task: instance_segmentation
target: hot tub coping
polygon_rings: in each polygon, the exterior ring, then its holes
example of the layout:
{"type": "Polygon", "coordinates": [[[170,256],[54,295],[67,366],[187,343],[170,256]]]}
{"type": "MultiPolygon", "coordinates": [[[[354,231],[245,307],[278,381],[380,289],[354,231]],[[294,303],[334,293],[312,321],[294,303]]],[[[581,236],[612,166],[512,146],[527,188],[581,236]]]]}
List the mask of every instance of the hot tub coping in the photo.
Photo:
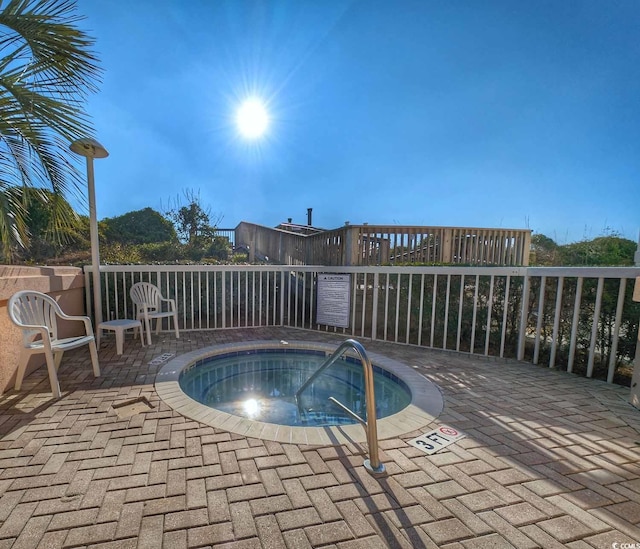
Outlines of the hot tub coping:
{"type": "MultiPolygon", "coordinates": [[[[366,432],[360,424],[325,427],[298,427],[266,423],[229,414],[199,403],[185,394],[179,386],[180,373],[185,368],[198,361],[233,352],[252,351],[258,349],[293,349],[322,351],[331,354],[338,345],[305,341],[254,340],[245,342],[211,346],[180,355],[166,363],[157,374],[155,385],[156,391],[162,401],[175,411],[188,418],[209,426],[245,436],[284,443],[302,444],[318,446],[337,445],[366,442],[366,432]]],[[[395,375],[409,387],[411,392],[411,402],[407,407],[393,415],[377,420],[378,436],[380,440],[396,437],[422,429],[432,423],[442,412],[444,403],[440,388],[406,364],[380,354],[366,351],[373,364],[395,375]]]]}

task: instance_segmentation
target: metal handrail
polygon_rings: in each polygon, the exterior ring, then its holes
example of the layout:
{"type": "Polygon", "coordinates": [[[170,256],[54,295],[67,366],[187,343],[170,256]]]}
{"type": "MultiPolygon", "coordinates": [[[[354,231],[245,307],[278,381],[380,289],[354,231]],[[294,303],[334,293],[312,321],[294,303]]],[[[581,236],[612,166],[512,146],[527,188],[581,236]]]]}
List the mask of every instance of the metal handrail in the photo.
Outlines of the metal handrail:
{"type": "Polygon", "coordinates": [[[386,469],[379,459],[377,429],[373,368],[372,364],[363,346],[358,341],[351,339],[346,339],[301,386],[295,394],[295,399],[301,415],[303,414],[300,398],[301,393],[326,369],[342,356],[345,352],[351,348],[358,354],[364,370],[366,406],[367,417],[366,421],[346,406],[333,397],[328,399],[337,405],[345,412],[364,426],[369,449],[370,459],[364,461],[364,466],[372,475],[383,475],[386,469]]]}

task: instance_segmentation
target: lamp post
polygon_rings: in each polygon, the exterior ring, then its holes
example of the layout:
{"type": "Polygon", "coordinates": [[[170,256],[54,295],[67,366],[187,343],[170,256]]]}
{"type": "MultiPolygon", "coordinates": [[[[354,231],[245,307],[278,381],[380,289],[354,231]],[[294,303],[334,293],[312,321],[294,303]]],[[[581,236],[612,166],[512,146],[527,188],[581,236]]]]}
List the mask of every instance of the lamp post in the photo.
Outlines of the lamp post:
{"type": "Polygon", "coordinates": [[[90,233],[92,260],[94,323],[96,333],[100,333],[98,327],[102,320],[101,285],[99,267],[100,264],[99,253],[98,227],[97,223],[95,193],[93,162],[93,158],[106,158],[109,153],[100,143],[93,139],[89,138],[84,138],[74,141],[70,146],[70,150],[75,153],[86,158],[89,207],[90,221],[90,233]]]}

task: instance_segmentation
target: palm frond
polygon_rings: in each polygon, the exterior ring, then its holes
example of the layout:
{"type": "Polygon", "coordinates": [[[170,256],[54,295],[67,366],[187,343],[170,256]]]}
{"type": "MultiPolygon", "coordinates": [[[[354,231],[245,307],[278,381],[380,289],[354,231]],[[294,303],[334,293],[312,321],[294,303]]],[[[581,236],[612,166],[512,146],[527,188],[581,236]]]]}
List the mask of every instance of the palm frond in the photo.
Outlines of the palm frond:
{"type": "Polygon", "coordinates": [[[13,246],[17,244],[21,247],[25,247],[28,242],[28,232],[26,222],[27,211],[19,197],[15,192],[16,187],[12,186],[9,188],[4,187],[0,181],[0,233],[3,237],[0,242],[0,253],[4,262],[11,263],[13,246]]]}
{"type": "MultiPolygon", "coordinates": [[[[76,12],[75,0],[10,0],[3,5],[0,0],[0,227],[1,251],[5,257],[10,257],[11,246],[24,245],[28,238],[24,205],[11,188],[47,187],[56,195],[64,196],[68,191],[81,196],[83,187],[81,174],[70,160],[68,144],[75,139],[92,135],[92,125],[85,109],[86,94],[96,91],[101,72],[93,49],[94,41],[75,25],[82,19],[76,12]]],[[[52,196],[44,194],[39,199],[49,201],[53,213],[52,229],[64,229],[70,219],[52,196]]]]}
{"type": "MultiPolygon", "coordinates": [[[[91,50],[95,41],[74,25],[84,18],[75,14],[75,2],[70,0],[11,0],[0,13],[0,24],[14,31],[29,47],[32,56],[22,65],[31,65],[30,72],[49,78],[56,83],[54,89],[70,90],[74,93],[83,94],[96,91],[100,75],[97,57],[91,50]]],[[[15,43],[14,38],[8,34],[0,42],[0,51],[15,43]]]]}

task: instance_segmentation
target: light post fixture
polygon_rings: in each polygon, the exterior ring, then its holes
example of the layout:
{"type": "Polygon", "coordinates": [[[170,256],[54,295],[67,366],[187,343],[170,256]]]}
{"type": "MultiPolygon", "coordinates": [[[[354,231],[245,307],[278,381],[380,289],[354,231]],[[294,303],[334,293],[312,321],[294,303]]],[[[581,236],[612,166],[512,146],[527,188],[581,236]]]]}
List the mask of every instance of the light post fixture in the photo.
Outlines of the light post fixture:
{"type": "Polygon", "coordinates": [[[96,140],[89,138],[83,138],[75,141],[70,145],[70,150],[75,153],[86,158],[89,207],[90,221],[90,233],[92,260],[93,294],[94,316],[94,329],[98,332],[98,327],[102,322],[101,282],[99,268],[100,264],[98,230],[96,208],[93,161],[94,158],[106,158],[109,154],[107,150],[96,140]]]}

